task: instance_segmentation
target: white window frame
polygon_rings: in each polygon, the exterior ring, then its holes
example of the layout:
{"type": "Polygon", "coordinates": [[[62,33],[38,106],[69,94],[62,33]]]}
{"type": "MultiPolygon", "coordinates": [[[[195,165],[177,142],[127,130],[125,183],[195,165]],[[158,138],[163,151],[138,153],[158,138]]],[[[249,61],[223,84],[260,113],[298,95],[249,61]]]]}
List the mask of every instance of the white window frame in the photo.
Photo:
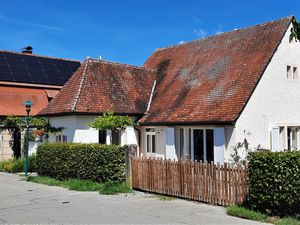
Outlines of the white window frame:
{"type": "MultiPolygon", "coordinates": [[[[207,159],[207,152],[206,135],[206,130],[213,130],[214,132],[214,127],[194,127],[196,128],[191,128],[191,137],[190,135],[191,143],[191,160],[193,161],[195,160],[194,153],[195,152],[194,149],[194,130],[203,130],[203,159],[204,157],[203,161],[206,161],[207,159]]],[[[214,139],[214,143],[215,145],[215,141],[214,139]]],[[[215,155],[214,153],[214,157],[215,159],[215,155]]]]}
{"type": "Polygon", "coordinates": [[[61,135],[57,135],[55,136],[56,140],[55,138],[56,142],[57,143],[66,143],[67,141],[67,136],[65,135],[59,134],[61,135]]]}
{"type": "Polygon", "coordinates": [[[145,153],[148,154],[156,154],[156,148],[155,143],[156,145],[155,129],[154,127],[146,127],[145,130],[145,153]],[[150,147],[151,151],[152,152],[148,151],[148,141],[147,136],[149,136],[152,138],[149,138],[150,142],[150,147]],[[153,135],[155,140],[154,147],[153,144],[152,139],[153,135]],[[154,129],[154,131],[146,131],[149,129],[154,129]]]}

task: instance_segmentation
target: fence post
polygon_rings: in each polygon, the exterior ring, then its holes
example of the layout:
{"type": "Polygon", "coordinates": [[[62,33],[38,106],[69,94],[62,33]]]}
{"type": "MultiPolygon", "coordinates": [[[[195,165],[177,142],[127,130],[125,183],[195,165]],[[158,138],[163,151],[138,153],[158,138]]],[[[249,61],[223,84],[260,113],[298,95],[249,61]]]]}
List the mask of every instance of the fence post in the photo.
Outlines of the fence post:
{"type": "Polygon", "coordinates": [[[125,150],[125,168],[126,182],[129,187],[132,188],[132,175],[131,158],[135,156],[136,156],[137,152],[137,145],[126,145],[124,146],[125,150]]]}

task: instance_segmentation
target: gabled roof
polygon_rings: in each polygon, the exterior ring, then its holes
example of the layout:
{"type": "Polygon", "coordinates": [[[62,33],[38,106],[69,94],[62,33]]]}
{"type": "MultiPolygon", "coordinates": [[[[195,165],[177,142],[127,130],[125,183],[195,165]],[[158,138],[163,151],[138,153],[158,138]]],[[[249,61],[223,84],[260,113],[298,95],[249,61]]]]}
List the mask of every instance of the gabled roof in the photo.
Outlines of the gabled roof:
{"type": "Polygon", "coordinates": [[[40,109],[45,107],[48,103],[48,97],[47,92],[51,92],[53,96],[58,90],[39,89],[35,88],[19,87],[3,86],[0,89],[0,116],[16,115],[17,116],[23,116],[27,115],[24,103],[27,100],[31,100],[33,103],[31,110],[30,115],[36,115],[40,110],[40,109]]]}
{"type": "Polygon", "coordinates": [[[50,116],[68,114],[100,114],[108,111],[112,111],[118,114],[136,115],[143,114],[146,110],[150,96],[152,87],[156,74],[154,70],[124,64],[95,60],[91,59],[87,59],[73,75],[62,89],[47,106],[38,115],[50,116]]]}
{"type": "Polygon", "coordinates": [[[145,63],[144,67],[158,70],[157,83],[149,111],[139,122],[143,124],[218,124],[234,123],[239,116],[255,88],[287,30],[293,17],[290,17],[255,26],[216,35],[190,42],[156,50],[145,63]]]}
{"type": "Polygon", "coordinates": [[[78,68],[80,66],[80,62],[78,61],[49,57],[32,54],[24,53],[20,53],[2,50],[0,50],[0,81],[18,82],[22,83],[37,84],[41,84],[63,86],[65,83],[78,68]]]}

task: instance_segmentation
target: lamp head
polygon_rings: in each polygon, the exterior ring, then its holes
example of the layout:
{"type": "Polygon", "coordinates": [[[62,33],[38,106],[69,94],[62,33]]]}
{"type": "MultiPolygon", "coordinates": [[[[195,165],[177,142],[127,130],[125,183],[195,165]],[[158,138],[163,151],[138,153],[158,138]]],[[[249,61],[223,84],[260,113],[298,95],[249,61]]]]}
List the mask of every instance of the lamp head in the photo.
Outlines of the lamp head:
{"type": "Polygon", "coordinates": [[[33,103],[29,100],[28,99],[25,103],[27,113],[28,112],[29,112],[31,108],[32,104],[33,103]]]}

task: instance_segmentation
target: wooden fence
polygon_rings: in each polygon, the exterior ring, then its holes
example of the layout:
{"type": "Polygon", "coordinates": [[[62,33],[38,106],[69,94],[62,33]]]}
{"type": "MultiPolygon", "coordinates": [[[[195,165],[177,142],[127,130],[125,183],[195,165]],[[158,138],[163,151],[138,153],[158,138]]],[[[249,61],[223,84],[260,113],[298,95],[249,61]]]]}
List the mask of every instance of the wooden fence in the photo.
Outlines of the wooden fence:
{"type": "Polygon", "coordinates": [[[158,159],[144,158],[140,158],[132,157],[131,162],[132,188],[174,196],[195,200],[212,204],[227,206],[229,205],[242,203],[246,198],[248,191],[248,183],[247,168],[243,168],[240,166],[235,166],[225,163],[224,165],[209,163],[185,161],[175,161],[158,159]]]}

